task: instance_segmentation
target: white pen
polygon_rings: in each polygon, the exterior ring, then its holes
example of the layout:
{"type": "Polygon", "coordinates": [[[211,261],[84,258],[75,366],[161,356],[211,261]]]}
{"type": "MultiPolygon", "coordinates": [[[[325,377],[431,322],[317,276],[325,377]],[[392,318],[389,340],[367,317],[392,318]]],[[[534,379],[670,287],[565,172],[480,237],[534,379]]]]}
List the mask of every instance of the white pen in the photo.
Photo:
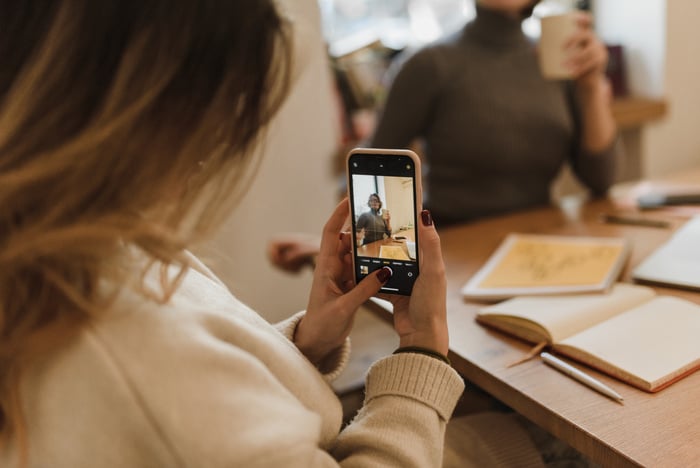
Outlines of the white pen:
{"type": "Polygon", "coordinates": [[[540,356],[545,363],[604,395],[621,402],[623,401],[623,397],[609,387],[565,362],[546,352],[542,352],[540,356]]]}

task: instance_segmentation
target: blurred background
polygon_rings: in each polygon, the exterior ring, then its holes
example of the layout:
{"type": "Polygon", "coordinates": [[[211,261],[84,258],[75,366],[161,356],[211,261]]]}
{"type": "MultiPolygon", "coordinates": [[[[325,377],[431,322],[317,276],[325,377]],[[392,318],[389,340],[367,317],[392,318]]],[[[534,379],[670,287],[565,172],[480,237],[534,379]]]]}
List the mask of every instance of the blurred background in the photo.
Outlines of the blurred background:
{"type": "MultiPolygon", "coordinates": [[[[430,42],[456,31],[475,14],[473,0],[282,0],[294,22],[299,72],[289,99],[272,125],[256,180],[218,236],[198,251],[239,297],[273,322],[305,308],[311,280],[310,268],[294,276],[271,267],[264,250],[271,237],[286,232],[318,233],[344,190],[342,164],[345,152],[369,135],[386,90],[384,77],[391,61],[399,52],[430,42]]],[[[700,3],[659,0],[607,0],[589,1],[545,0],[539,4],[534,18],[523,23],[524,32],[536,38],[540,31],[537,16],[568,8],[588,8],[594,17],[597,34],[610,46],[611,58],[608,72],[616,87],[614,111],[625,144],[624,159],[620,161],[620,181],[661,175],[697,165],[700,161],[700,133],[696,129],[700,111],[700,61],[690,52],[700,40],[700,3]]],[[[565,181],[554,197],[577,190],[565,181]]]]}

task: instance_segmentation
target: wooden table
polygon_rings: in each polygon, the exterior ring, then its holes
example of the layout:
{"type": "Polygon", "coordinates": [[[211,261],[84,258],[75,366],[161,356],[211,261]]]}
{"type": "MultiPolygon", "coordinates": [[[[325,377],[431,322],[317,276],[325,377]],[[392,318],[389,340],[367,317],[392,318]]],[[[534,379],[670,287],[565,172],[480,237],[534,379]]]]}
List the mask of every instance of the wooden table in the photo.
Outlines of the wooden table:
{"type": "MultiPolygon", "coordinates": [[[[700,372],[691,375],[656,394],[645,393],[605,375],[577,365],[619,392],[625,399],[624,405],[619,404],[544,365],[538,358],[510,368],[508,364],[523,356],[530,346],[526,343],[480,326],[474,321],[476,310],[482,304],[464,301],[459,290],[487,259],[509,232],[579,235],[625,236],[633,245],[631,256],[622,275],[623,280],[630,281],[631,270],[684,222],[678,217],[666,217],[672,227],[667,229],[624,225],[604,224],[598,220],[601,213],[614,211],[613,204],[607,199],[584,204],[579,212],[551,207],[486,220],[440,231],[448,282],[447,301],[450,336],[450,354],[454,367],[466,378],[518,412],[604,466],[700,466],[700,372]]],[[[700,294],[671,288],[657,288],[658,293],[681,296],[700,304],[700,294]]],[[[386,318],[390,318],[388,311],[375,302],[368,306],[386,318]]],[[[658,213],[653,213],[654,218],[664,217],[658,213]]]]}
{"type": "Polygon", "coordinates": [[[363,245],[357,248],[358,256],[380,258],[388,258],[398,260],[410,260],[410,256],[406,241],[415,242],[414,229],[409,229],[405,230],[401,230],[396,232],[390,237],[363,245]],[[400,247],[403,257],[389,256],[384,256],[380,255],[381,249],[382,246],[395,247],[400,247]]]}

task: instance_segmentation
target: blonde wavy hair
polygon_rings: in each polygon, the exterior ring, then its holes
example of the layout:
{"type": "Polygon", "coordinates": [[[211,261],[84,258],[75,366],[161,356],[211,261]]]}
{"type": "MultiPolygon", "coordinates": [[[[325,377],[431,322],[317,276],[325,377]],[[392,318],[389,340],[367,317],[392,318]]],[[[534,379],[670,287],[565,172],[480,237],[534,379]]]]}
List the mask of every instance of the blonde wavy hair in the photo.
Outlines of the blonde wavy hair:
{"type": "MultiPolygon", "coordinates": [[[[110,262],[124,244],[134,246],[151,260],[187,268],[182,249],[220,222],[230,200],[246,188],[246,170],[262,131],[282,103],[289,85],[292,46],[287,24],[271,0],[238,1],[204,0],[67,0],[51,2],[25,0],[0,4],[0,252],[0,440],[17,439],[23,448],[26,438],[19,396],[20,378],[28,363],[70,339],[84,325],[108,305],[103,294],[98,294],[98,283],[120,284],[135,273],[110,262]]],[[[169,283],[171,293],[176,281],[169,283]]]]}

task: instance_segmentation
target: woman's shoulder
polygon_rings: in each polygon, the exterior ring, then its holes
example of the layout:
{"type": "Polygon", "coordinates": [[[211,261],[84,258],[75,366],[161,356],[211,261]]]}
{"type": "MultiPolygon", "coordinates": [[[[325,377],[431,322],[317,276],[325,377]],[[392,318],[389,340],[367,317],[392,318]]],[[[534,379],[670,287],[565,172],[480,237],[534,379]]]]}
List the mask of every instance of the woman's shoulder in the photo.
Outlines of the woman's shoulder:
{"type": "Polygon", "coordinates": [[[442,62],[447,57],[453,56],[460,53],[460,36],[455,33],[419,47],[411,47],[406,49],[398,56],[399,60],[406,64],[410,63],[414,64],[431,65],[442,62]]]}
{"type": "Polygon", "coordinates": [[[453,72],[452,68],[462,54],[461,47],[460,35],[456,33],[419,47],[410,47],[401,52],[393,61],[388,74],[390,82],[401,75],[410,76],[412,80],[417,80],[425,84],[440,82],[441,77],[449,77],[453,72]]]}
{"type": "MultiPolygon", "coordinates": [[[[147,273],[138,287],[123,288],[113,303],[95,324],[95,331],[118,340],[125,336],[138,337],[144,342],[143,346],[153,343],[159,346],[171,346],[176,347],[198,333],[215,332],[217,326],[231,330],[236,329],[236,333],[246,333],[249,327],[273,329],[271,325],[258,314],[232,294],[226,286],[202,263],[198,261],[184,271],[183,277],[174,286],[174,291],[170,295],[163,291],[160,267],[154,267],[147,273]]],[[[180,272],[179,267],[172,267],[164,274],[172,280],[180,272]]]]}

